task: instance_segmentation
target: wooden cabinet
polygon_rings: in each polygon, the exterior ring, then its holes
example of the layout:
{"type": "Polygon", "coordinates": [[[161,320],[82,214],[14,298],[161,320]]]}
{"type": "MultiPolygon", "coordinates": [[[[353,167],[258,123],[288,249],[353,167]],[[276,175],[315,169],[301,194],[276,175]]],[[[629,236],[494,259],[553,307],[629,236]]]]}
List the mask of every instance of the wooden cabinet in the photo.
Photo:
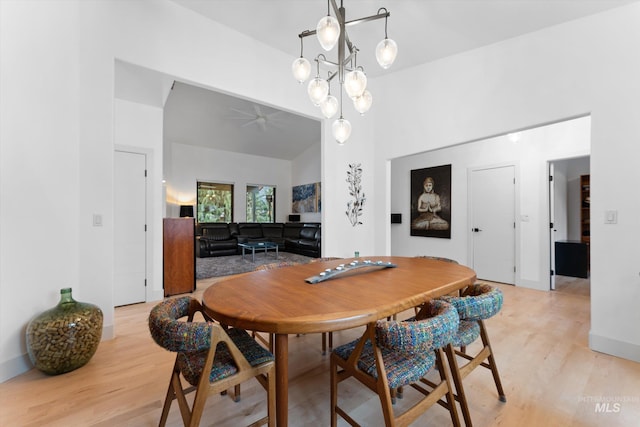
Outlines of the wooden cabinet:
{"type": "Polygon", "coordinates": [[[580,212],[581,210],[580,221],[581,241],[588,243],[590,240],[590,175],[582,175],[580,178],[580,188],[581,194],[580,199],[581,207],[580,212]]]}
{"type": "Polygon", "coordinates": [[[193,218],[165,218],[163,224],[163,279],[164,295],[167,296],[195,291],[195,226],[193,218]]]}

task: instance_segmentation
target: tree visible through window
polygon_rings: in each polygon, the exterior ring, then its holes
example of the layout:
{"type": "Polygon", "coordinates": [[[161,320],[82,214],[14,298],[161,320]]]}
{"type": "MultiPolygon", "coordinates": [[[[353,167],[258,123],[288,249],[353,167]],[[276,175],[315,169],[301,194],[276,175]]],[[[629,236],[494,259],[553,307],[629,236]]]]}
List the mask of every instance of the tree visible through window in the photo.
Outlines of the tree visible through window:
{"type": "Polygon", "coordinates": [[[216,222],[229,223],[233,221],[233,184],[226,184],[202,182],[197,182],[197,222],[216,222]]]}
{"type": "Polygon", "coordinates": [[[260,185],[247,185],[246,196],[246,210],[247,222],[258,222],[262,223],[275,222],[275,214],[276,188],[272,186],[260,185]]]}

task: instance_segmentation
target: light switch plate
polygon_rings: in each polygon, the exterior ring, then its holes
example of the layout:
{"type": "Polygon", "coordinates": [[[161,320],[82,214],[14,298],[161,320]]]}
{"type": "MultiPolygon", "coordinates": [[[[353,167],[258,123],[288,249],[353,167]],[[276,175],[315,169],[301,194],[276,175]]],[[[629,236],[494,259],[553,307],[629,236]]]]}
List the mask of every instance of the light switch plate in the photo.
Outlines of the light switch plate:
{"type": "Polygon", "coordinates": [[[607,224],[617,224],[617,211],[615,210],[607,210],[609,211],[605,211],[605,218],[604,223],[607,224]]]}
{"type": "Polygon", "coordinates": [[[93,226],[96,227],[100,227],[103,225],[102,222],[102,215],[100,214],[93,214],[93,226]]]}

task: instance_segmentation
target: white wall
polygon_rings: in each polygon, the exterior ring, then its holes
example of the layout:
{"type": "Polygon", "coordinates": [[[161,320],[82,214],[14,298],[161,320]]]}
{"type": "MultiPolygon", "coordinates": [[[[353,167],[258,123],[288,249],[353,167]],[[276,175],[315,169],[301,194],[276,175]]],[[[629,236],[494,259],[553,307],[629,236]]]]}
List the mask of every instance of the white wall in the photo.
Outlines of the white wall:
{"type": "MultiPolygon", "coordinates": [[[[59,288],[71,286],[77,299],[99,305],[104,313],[104,332],[109,339],[115,333],[113,310],[113,154],[115,147],[115,61],[119,60],[178,78],[313,117],[319,117],[288,72],[293,56],[272,49],[171,2],[55,1],[39,2],[2,0],[0,4],[1,27],[0,72],[1,149],[2,161],[0,203],[1,256],[0,289],[0,381],[29,369],[23,335],[29,318],[58,302],[59,288]],[[36,264],[33,240],[25,238],[25,230],[33,229],[34,223],[42,227],[46,242],[36,264]],[[103,215],[103,227],[92,227],[92,214],[103,215]],[[225,44],[212,55],[211,40],[226,40],[225,44]],[[262,80],[255,78],[254,70],[260,67],[262,80]],[[225,67],[218,62],[223,57],[225,67]]],[[[161,234],[156,234],[153,251],[161,251],[161,234]]],[[[161,227],[161,215],[157,215],[152,230],[161,227]]],[[[162,191],[162,183],[156,180],[152,192],[162,191]]]]}
{"type": "MultiPolygon", "coordinates": [[[[590,345],[592,349],[640,361],[640,312],[635,307],[640,299],[640,273],[637,260],[637,241],[640,234],[640,198],[626,196],[636,194],[640,173],[637,163],[640,151],[640,56],[632,53],[640,51],[640,2],[629,5],[396,73],[380,77],[377,82],[381,89],[377,98],[386,99],[379,111],[389,120],[375,123],[376,173],[380,176],[388,173],[388,160],[454,144],[481,139],[589,113],[591,120],[591,316],[590,345]],[[605,210],[618,210],[618,224],[604,224],[605,210]]],[[[389,218],[391,193],[381,185],[377,196],[386,200],[386,208],[375,212],[377,216],[389,218]]],[[[384,232],[376,234],[376,252],[389,251],[384,232]]],[[[536,211],[536,206],[521,206],[526,211],[536,211]]],[[[544,253],[545,247],[539,247],[541,257],[549,259],[544,253]]]]}
{"type": "MultiPolygon", "coordinates": [[[[72,3],[42,3],[35,7],[33,3],[0,1],[0,382],[31,367],[27,361],[24,336],[27,323],[35,314],[52,307],[59,301],[61,288],[72,287],[74,298],[80,301],[92,300],[89,289],[94,283],[79,278],[79,251],[90,247],[78,245],[80,222],[87,228],[92,226],[90,217],[79,215],[79,167],[78,76],[77,46],[79,39],[77,7],[72,3]]],[[[95,233],[102,234],[103,229],[94,229],[95,233]]]]}
{"type": "Polygon", "coordinates": [[[243,154],[211,149],[176,143],[165,143],[171,145],[171,157],[168,161],[169,169],[165,171],[167,202],[173,212],[172,216],[177,217],[179,212],[179,204],[191,204],[195,206],[196,200],[196,181],[227,183],[234,185],[234,222],[246,222],[246,186],[254,184],[262,184],[276,187],[276,222],[285,222],[290,211],[291,199],[291,161],[243,154]]]}
{"type": "Polygon", "coordinates": [[[543,247],[549,248],[548,223],[547,160],[588,154],[590,144],[590,117],[585,117],[533,129],[522,132],[519,142],[511,142],[507,135],[396,159],[391,162],[391,211],[403,214],[403,224],[391,226],[391,254],[403,256],[429,255],[446,257],[471,266],[468,254],[470,247],[468,192],[468,174],[471,169],[506,164],[516,165],[516,235],[519,239],[516,252],[516,285],[543,290],[549,290],[548,259],[544,255],[543,247]],[[452,164],[452,201],[451,239],[410,236],[411,213],[410,208],[410,170],[452,164]]]}
{"type": "MultiPolygon", "coordinates": [[[[297,157],[291,163],[291,180],[292,186],[321,182],[321,143],[319,142],[310,147],[297,157]]],[[[300,220],[303,222],[321,222],[321,212],[315,212],[313,213],[300,213],[300,220]]],[[[292,193],[290,188],[289,193],[289,213],[291,213],[292,197],[292,193]]]]}

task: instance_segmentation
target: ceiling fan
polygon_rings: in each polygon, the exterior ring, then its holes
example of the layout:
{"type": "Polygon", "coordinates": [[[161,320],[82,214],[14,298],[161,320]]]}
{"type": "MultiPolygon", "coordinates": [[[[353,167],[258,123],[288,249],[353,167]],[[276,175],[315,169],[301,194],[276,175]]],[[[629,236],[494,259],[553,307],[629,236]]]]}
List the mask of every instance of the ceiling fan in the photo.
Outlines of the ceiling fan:
{"type": "Polygon", "coordinates": [[[274,118],[284,112],[280,111],[276,111],[269,113],[264,113],[259,105],[253,103],[254,112],[250,113],[245,111],[234,108],[229,108],[233,111],[242,115],[242,117],[230,117],[231,120],[242,120],[247,121],[240,126],[243,127],[247,127],[252,125],[256,125],[263,131],[267,131],[267,125],[275,127],[279,127],[275,122],[274,118]]]}

